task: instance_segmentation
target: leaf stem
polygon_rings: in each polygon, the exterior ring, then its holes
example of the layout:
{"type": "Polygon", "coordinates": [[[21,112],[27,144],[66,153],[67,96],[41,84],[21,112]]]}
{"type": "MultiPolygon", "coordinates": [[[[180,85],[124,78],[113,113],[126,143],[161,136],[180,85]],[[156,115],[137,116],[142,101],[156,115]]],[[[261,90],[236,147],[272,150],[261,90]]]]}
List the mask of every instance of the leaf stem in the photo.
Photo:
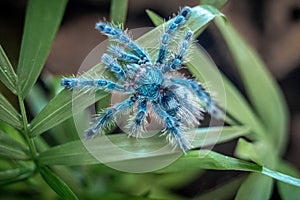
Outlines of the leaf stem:
{"type": "Polygon", "coordinates": [[[37,154],[36,148],[34,143],[33,139],[29,137],[28,121],[27,118],[26,111],[24,103],[24,100],[19,96],[18,98],[19,102],[20,110],[22,118],[23,128],[23,135],[27,143],[30,150],[31,156],[34,162],[36,162],[37,154]]]}

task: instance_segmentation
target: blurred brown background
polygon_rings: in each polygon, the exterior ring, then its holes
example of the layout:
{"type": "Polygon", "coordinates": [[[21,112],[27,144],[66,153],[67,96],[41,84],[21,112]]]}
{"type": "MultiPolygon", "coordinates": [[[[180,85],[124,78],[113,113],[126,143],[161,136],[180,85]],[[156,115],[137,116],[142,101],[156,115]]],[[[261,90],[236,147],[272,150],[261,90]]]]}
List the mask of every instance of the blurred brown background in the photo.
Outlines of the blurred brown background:
{"type": "MultiPolygon", "coordinates": [[[[268,0],[264,1],[256,0],[229,0],[229,3],[224,7],[223,11],[238,30],[244,37],[258,52],[266,63],[270,71],[277,79],[283,91],[287,101],[291,115],[290,138],[288,147],[285,157],[300,170],[300,161],[299,157],[300,149],[300,108],[300,14],[300,0],[268,0]]],[[[98,33],[94,28],[94,23],[105,18],[109,20],[109,0],[70,0],[68,4],[64,18],[53,45],[44,73],[49,72],[59,75],[65,75],[75,73],[85,57],[95,46],[106,38],[98,33]]],[[[2,0],[0,4],[0,42],[3,47],[15,66],[16,65],[21,37],[26,5],[26,1],[18,1],[2,0]]],[[[198,4],[199,0],[154,0],[150,1],[146,0],[129,0],[128,20],[124,26],[130,29],[141,27],[146,27],[153,26],[146,14],[145,9],[150,9],[164,17],[167,18],[178,11],[180,7],[187,5],[194,6],[198,4]]],[[[236,72],[232,68],[232,63],[231,58],[217,31],[212,24],[198,39],[201,44],[205,47],[221,70],[233,80],[236,84],[238,80],[236,72]]],[[[239,84],[238,87],[242,88],[239,84]]]]}

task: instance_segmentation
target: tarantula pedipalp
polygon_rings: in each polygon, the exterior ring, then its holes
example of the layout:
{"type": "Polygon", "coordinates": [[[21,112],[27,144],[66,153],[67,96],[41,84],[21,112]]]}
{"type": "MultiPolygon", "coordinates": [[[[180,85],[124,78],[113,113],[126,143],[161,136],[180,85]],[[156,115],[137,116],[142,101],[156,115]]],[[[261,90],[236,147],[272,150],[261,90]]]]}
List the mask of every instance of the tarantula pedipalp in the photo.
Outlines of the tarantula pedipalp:
{"type": "Polygon", "coordinates": [[[217,106],[209,94],[197,81],[185,78],[176,71],[184,65],[184,57],[191,43],[193,34],[190,30],[187,30],[183,38],[180,42],[177,53],[173,54],[169,49],[170,44],[174,36],[190,17],[192,10],[188,7],[184,7],[175,18],[174,17],[161,37],[159,50],[156,60],[152,61],[148,53],[134,42],[126,33],[110,24],[103,22],[96,23],[96,29],[121,45],[117,46],[112,45],[108,47],[110,54],[103,54],[101,62],[111,71],[117,76],[120,84],[106,79],[72,78],[63,78],[61,82],[62,86],[71,89],[76,87],[83,88],[105,89],[109,91],[118,91],[131,95],[127,99],[113,106],[106,109],[102,115],[96,119],[93,125],[85,133],[85,138],[91,138],[104,131],[107,124],[114,120],[117,114],[125,111],[134,106],[137,106],[137,112],[130,124],[130,136],[138,137],[144,126],[146,120],[147,110],[147,104],[150,104],[157,115],[164,123],[164,130],[167,135],[167,139],[175,146],[178,145],[185,152],[189,150],[191,146],[185,135],[186,129],[194,125],[198,125],[202,118],[201,114],[203,110],[216,117],[220,117],[222,112],[217,106]]]}

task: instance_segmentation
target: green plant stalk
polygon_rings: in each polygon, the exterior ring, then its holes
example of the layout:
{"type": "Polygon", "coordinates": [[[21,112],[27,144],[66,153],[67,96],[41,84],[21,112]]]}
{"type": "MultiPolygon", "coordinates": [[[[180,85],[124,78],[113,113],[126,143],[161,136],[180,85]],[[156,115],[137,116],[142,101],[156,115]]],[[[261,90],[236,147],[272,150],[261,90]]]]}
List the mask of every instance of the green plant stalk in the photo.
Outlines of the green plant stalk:
{"type": "Polygon", "coordinates": [[[27,143],[30,150],[32,160],[36,163],[37,163],[37,151],[34,143],[33,138],[30,138],[29,135],[28,123],[24,101],[19,95],[18,97],[19,105],[22,118],[23,128],[23,136],[25,139],[25,140],[27,143]]]}

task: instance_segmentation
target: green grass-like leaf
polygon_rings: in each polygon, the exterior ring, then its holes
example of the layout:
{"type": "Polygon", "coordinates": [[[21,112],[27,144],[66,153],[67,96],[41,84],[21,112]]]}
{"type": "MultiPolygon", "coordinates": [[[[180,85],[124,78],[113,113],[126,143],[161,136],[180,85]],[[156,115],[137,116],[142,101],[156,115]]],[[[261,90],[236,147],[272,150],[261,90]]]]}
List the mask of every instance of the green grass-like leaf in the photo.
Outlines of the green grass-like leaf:
{"type": "Polygon", "coordinates": [[[9,124],[18,129],[21,129],[22,125],[21,121],[21,117],[20,115],[15,109],[4,96],[0,93],[0,120],[5,122],[9,124]]]}
{"type": "Polygon", "coordinates": [[[269,169],[264,167],[262,171],[262,174],[269,176],[273,178],[289,184],[300,187],[300,179],[295,178],[285,174],[269,169]]]}
{"type": "Polygon", "coordinates": [[[164,19],[154,12],[150,10],[146,10],[146,12],[149,17],[154,25],[157,26],[162,25],[160,24],[164,23],[164,19]]]}
{"type": "MultiPolygon", "coordinates": [[[[150,138],[137,140],[133,138],[128,138],[126,134],[109,135],[107,137],[114,145],[134,153],[129,157],[128,155],[114,154],[115,147],[108,143],[107,140],[102,137],[98,137],[92,140],[86,141],[86,144],[92,152],[107,152],[107,154],[102,158],[108,162],[125,162],[134,159],[147,159],[150,157],[154,157],[167,156],[171,154],[177,154],[181,151],[172,151],[170,147],[170,152],[166,151],[164,153],[160,152],[152,152],[155,150],[159,149],[167,144],[166,140],[162,137],[154,136],[150,138]]],[[[53,147],[41,154],[39,158],[40,162],[44,164],[81,165],[95,164],[99,162],[86,150],[81,141],[75,141],[53,147]]],[[[212,128],[196,129],[191,132],[195,133],[193,144],[196,147],[200,147],[212,145],[216,143],[221,143],[249,133],[249,129],[242,127],[216,127],[212,128]]]]}
{"type": "Polygon", "coordinates": [[[126,19],[128,3],[128,0],[113,0],[111,1],[110,14],[110,21],[117,24],[124,24],[126,19]]]}
{"type": "Polygon", "coordinates": [[[1,45],[0,46],[0,79],[3,84],[12,92],[15,94],[17,93],[16,86],[17,80],[17,76],[10,62],[3,49],[1,45]]]}
{"type": "MultiPolygon", "coordinates": [[[[300,187],[297,187],[286,183],[284,182],[278,181],[276,182],[278,190],[278,191],[282,199],[285,200],[295,199],[295,197],[300,197],[300,187]]],[[[285,173],[294,177],[300,178],[300,175],[296,168],[286,162],[280,162],[278,168],[279,171],[283,173],[285,173]]]]}
{"type": "Polygon", "coordinates": [[[28,154],[29,152],[27,148],[23,145],[9,136],[5,133],[0,130],[0,157],[3,157],[11,159],[27,159],[29,158],[28,154]]]}
{"type": "Polygon", "coordinates": [[[39,169],[41,175],[47,184],[63,199],[74,200],[78,200],[77,196],[73,193],[73,192],[56,174],[51,171],[48,167],[44,166],[39,169]]]}
{"type": "Polygon", "coordinates": [[[264,199],[270,199],[271,193],[272,193],[273,183],[274,182],[272,178],[256,173],[251,173],[242,184],[239,189],[235,198],[237,200],[245,200],[264,199]]]}
{"type": "Polygon", "coordinates": [[[273,150],[271,145],[261,140],[260,140],[253,142],[249,142],[242,138],[240,138],[238,142],[237,146],[235,150],[235,155],[236,155],[240,158],[254,161],[254,162],[267,167],[273,167],[273,166],[275,162],[275,157],[269,154],[273,151],[273,150]]]}
{"type": "Polygon", "coordinates": [[[229,141],[239,137],[247,135],[250,133],[250,129],[248,127],[238,126],[232,126],[228,127],[218,127],[200,128],[189,131],[193,134],[195,134],[195,137],[193,143],[192,143],[194,147],[199,147],[208,146],[212,145],[229,141]]]}
{"type": "Polygon", "coordinates": [[[90,105],[99,100],[106,97],[107,93],[103,92],[97,92],[94,98],[89,97],[84,93],[80,93],[73,97],[72,91],[67,90],[63,90],[51,100],[33,120],[32,120],[30,128],[31,131],[30,136],[33,137],[44,132],[57,125],[76,114],[72,112],[72,103],[76,102],[76,112],[80,112],[90,105]]]}
{"type": "Polygon", "coordinates": [[[31,176],[33,174],[33,170],[28,168],[21,167],[21,168],[8,169],[6,170],[0,171],[0,186],[2,186],[13,183],[24,180],[31,176]]]}
{"type": "Polygon", "coordinates": [[[274,146],[278,149],[278,152],[282,153],[285,148],[287,137],[286,139],[287,119],[287,109],[281,92],[275,81],[267,70],[265,65],[253,49],[249,47],[246,43],[230,24],[229,22],[225,23],[222,19],[217,19],[216,23],[225,39],[236,63],[246,89],[248,96],[256,111],[259,115],[266,128],[269,137],[272,138],[274,146]]]}
{"type": "Polygon", "coordinates": [[[220,9],[229,1],[227,0],[201,0],[201,4],[204,5],[209,5],[214,7],[218,9],[220,9]]]}
{"type": "Polygon", "coordinates": [[[243,176],[237,176],[239,177],[234,177],[233,179],[226,181],[226,183],[219,185],[218,185],[211,190],[207,192],[201,194],[196,198],[194,199],[200,200],[225,199],[233,199],[234,195],[235,197],[236,192],[243,181],[244,181],[245,177],[243,176]]]}
{"type": "Polygon", "coordinates": [[[19,94],[23,99],[36,81],[45,63],[47,57],[50,50],[51,44],[54,38],[56,32],[59,26],[67,1],[65,0],[56,0],[46,1],[34,0],[30,0],[28,4],[22,41],[20,54],[17,73],[19,78],[18,80],[19,90],[19,94]]]}
{"type": "Polygon", "coordinates": [[[160,172],[168,173],[171,172],[178,172],[183,170],[196,169],[202,169],[225,170],[232,170],[247,171],[260,172],[262,169],[262,167],[254,163],[252,163],[227,156],[208,150],[194,150],[189,152],[188,151],[187,155],[182,157],[169,166],[159,171],[160,172]]]}

